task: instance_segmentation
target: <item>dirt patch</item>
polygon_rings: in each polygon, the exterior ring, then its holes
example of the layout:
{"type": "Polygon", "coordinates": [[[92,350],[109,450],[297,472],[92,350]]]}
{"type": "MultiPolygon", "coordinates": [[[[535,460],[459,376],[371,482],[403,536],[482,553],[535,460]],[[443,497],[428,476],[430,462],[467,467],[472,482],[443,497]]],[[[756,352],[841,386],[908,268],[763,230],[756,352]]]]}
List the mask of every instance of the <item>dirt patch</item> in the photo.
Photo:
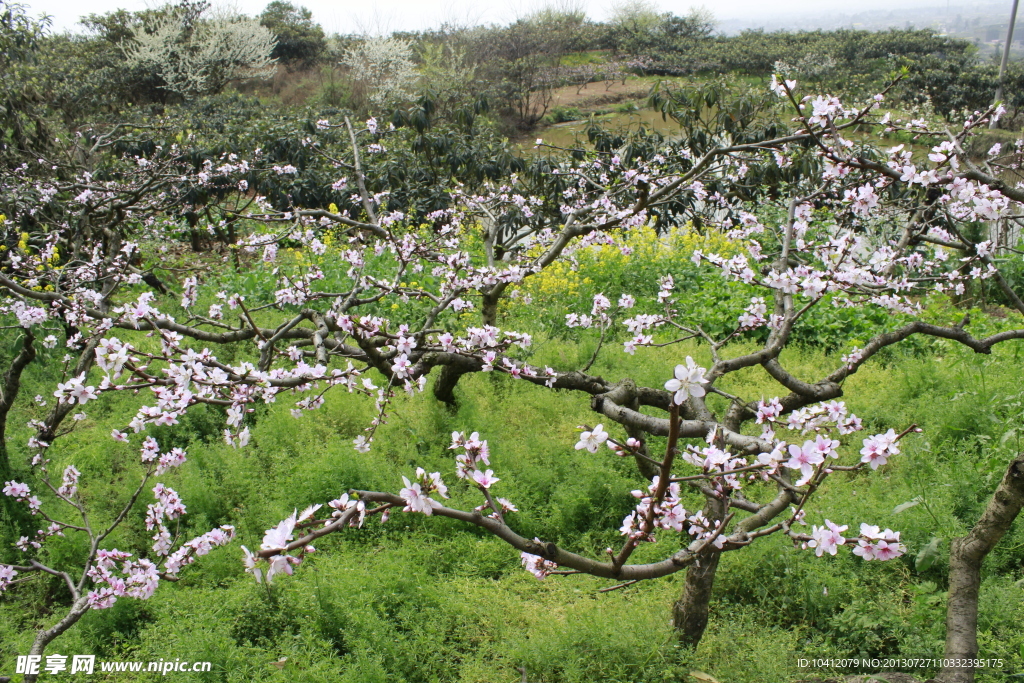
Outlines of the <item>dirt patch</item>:
{"type": "Polygon", "coordinates": [[[646,97],[650,89],[650,84],[636,79],[627,79],[624,85],[622,81],[602,81],[589,83],[580,90],[575,86],[569,86],[556,89],[553,94],[552,106],[575,107],[581,110],[594,109],[632,99],[638,99],[646,97]]]}

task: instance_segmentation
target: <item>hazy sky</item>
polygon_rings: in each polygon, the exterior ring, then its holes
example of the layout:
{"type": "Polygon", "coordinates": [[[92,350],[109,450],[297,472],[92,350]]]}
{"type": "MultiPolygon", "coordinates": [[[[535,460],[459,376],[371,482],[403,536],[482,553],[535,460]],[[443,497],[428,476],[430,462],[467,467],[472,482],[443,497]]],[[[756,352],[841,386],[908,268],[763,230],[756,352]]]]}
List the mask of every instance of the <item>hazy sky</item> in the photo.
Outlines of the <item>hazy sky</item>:
{"type": "MultiPolygon", "coordinates": [[[[541,0],[397,0],[382,2],[347,0],[293,0],[294,4],[307,6],[328,33],[384,33],[396,30],[422,29],[440,25],[445,20],[461,24],[500,23],[528,14],[539,7],[559,3],[541,0]]],[[[901,8],[941,4],[941,0],[860,0],[854,6],[847,0],[777,0],[771,3],[760,0],[707,0],[704,4],[720,19],[728,19],[788,15],[811,12],[815,14],[901,8]]],[[[90,13],[102,13],[120,8],[136,10],[164,3],[148,0],[23,0],[31,9],[32,14],[45,13],[53,16],[55,30],[74,29],[79,16],[90,13]]],[[[227,4],[250,16],[260,13],[270,0],[214,0],[214,4],[227,4]]],[[[620,0],[581,0],[591,18],[602,20],[620,0]]],[[[692,5],[702,4],[699,0],[653,0],[662,10],[684,15],[692,5]]]]}

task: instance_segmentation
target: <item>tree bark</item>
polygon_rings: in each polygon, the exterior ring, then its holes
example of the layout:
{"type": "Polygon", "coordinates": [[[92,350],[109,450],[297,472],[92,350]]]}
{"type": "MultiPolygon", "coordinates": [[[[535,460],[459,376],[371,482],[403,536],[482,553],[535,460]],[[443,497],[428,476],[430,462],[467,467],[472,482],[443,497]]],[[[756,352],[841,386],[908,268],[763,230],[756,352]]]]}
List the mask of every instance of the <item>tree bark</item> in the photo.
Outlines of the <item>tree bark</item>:
{"type": "MultiPolygon", "coordinates": [[[[945,659],[973,659],[978,657],[977,628],[979,594],[982,562],[1010,527],[1024,505],[1024,452],[1013,460],[979,520],[966,537],[953,539],[951,546],[948,602],[947,606],[945,659]]],[[[940,683],[974,683],[974,666],[957,667],[944,667],[935,679],[940,683]]]]}
{"type": "Polygon", "coordinates": [[[714,581],[721,554],[713,551],[700,558],[700,566],[692,565],[687,571],[684,587],[681,597],[673,606],[673,624],[680,643],[687,647],[696,648],[700,641],[707,626],[714,581]]]}
{"type": "Polygon", "coordinates": [[[30,329],[25,329],[21,348],[4,375],[0,387],[0,476],[5,477],[2,481],[9,477],[12,471],[5,442],[7,417],[20,391],[20,385],[22,372],[34,359],[36,355],[34,344],[35,337],[30,329]]]}
{"type": "MultiPolygon", "coordinates": [[[[681,644],[690,648],[696,648],[705,632],[707,626],[715,576],[722,553],[712,550],[701,555],[696,563],[688,568],[681,598],[673,604],[673,625],[681,644]]],[[[724,519],[727,510],[725,500],[709,498],[704,510],[705,517],[711,521],[724,519]]]]}
{"type": "Polygon", "coordinates": [[[501,297],[501,293],[488,293],[483,295],[482,300],[482,308],[481,313],[482,323],[485,325],[497,326],[498,308],[498,303],[501,297]]]}
{"type": "Polygon", "coordinates": [[[465,374],[471,371],[458,365],[447,365],[442,367],[434,384],[433,389],[434,397],[445,404],[449,408],[453,409],[457,407],[457,401],[454,392],[460,378],[465,374]]]}
{"type": "MultiPolygon", "coordinates": [[[[80,620],[83,615],[89,610],[88,600],[87,596],[79,596],[74,602],[65,616],[56,624],[48,629],[43,629],[38,632],[28,654],[33,655],[44,655],[46,646],[80,620]]],[[[27,674],[24,678],[24,683],[36,683],[38,675],[34,674],[27,674]]]]}
{"type": "MultiPolygon", "coordinates": [[[[998,84],[993,104],[1000,102],[1003,98],[1003,94],[1005,79],[1005,72],[1009,58],[1010,50],[1014,37],[1014,30],[1019,1],[1013,0],[1010,19],[1002,57],[998,74],[998,84]]],[[[993,129],[997,127],[997,122],[993,119],[989,124],[989,128],[993,129]]]]}
{"type": "MultiPolygon", "coordinates": [[[[445,365],[441,370],[433,388],[433,392],[436,399],[446,404],[447,408],[454,409],[458,406],[454,391],[461,377],[476,369],[454,365],[445,365]]],[[[482,298],[481,321],[483,325],[497,326],[498,303],[502,294],[493,292],[484,294],[482,298]]]]}

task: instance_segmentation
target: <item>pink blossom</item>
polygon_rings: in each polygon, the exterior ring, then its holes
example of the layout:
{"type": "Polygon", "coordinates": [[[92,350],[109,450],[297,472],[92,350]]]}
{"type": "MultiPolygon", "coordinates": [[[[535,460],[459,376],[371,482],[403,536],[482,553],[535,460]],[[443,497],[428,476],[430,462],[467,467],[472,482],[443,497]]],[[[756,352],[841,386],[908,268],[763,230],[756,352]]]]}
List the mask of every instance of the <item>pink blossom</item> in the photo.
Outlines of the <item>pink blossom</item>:
{"type": "Polygon", "coordinates": [[[580,450],[585,449],[592,453],[596,453],[601,444],[605,442],[608,438],[608,433],[603,430],[603,424],[599,424],[591,431],[583,431],[580,436],[580,440],[575,444],[575,450],[580,450]]]}
{"type": "Polygon", "coordinates": [[[5,495],[16,498],[26,498],[30,493],[30,489],[28,485],[14,481],[7,481],[2,491],[5,495]]]}
{"type": "Polygon", "coordinates": [[[889,457],[900,453],[897,443],[897,436],[894,430],[890,429],[887,433],[874,435],[863,440],[864,447],[860,451],[862,455],[861,461],[869,464],[872,469],[876,469],[880,466],[886,464],[889,457]]]}
{"type": "Polygon", "coordinates": [[[441,507],[440,503],[431,499],[422,489],[420,482],[412,483],[407,478],[403,476],[403,480],[405,487],[398,493],[406,503],[404,510],[408,512],[419,512],[424,514],[430,516],[435,508],[441,507]]]}
{"type": "Polygon", "coordinates": [[[792,469],[799,469],[802,475],[800,480],[795,484],[798,486],[805,484],[809,481],[813,474],[815,466],[824,462],[824,456],[821,451],[816,448],[815,442],[807,441],[801,446],[792,445],[788,448],[790,456],[790,460],[786,462],[785,467],[792,469]]]}
{"type": "Polygon", "coordinates": [[[558,565],[543,558],[526,552],[521,552],[521,561],[524,568],[535,576],[538,580],[542,580],[548,576],[553,570],[557,569],[558,565]]]}
{"type": "Polygon", "coordinates": [[[826,519],[823,527],[812,526],[812,540],[808,542],[808,546],[815,549],[816,556],[821,557],[823,553],[827,552],[831,555],[836,555],[838,546],[845,544],[846,540],[841,534],[849,528],[845,525],[839,526],[826,519]]]}
{"type": "Polygon", "coordinates": [[[11,565],[0,564],[0,592],[6,589],[10,584],[18,573],[11,565]]]}
{"type": "Polygon", "coordinates": [[[261,550],[284,550],[292,539],[292,537],[296,522],[297,511],[293,511],[292,515],[282,521],[275,527],[266,531],[261,546],[261,550]]]}
{"type": "Polygon", "coordinates": [[[691,397],[703,397],[707,391],[701,385],[709,383],[704,376],[706,369],[696,365],[692,358],[687,356],[685,365],[676,365],[673,378],[665,383],[665,389],[674,393],[674,402],[680,405],[691,397]]]}
{"type": "Polygon", "coordinates": [[[396,358],[391,368],[396,377],[400,379],[406,378],[410,376],[409,370],[412,365],[406,354],[402,353],[396,358]]]}
{"type": "Polygon", "coordinates": [[[489,469],[484,472],[476,470],[470,474],[471,478],[480,486],[487,489],[492,485],[501,480],[498,478],[493,476],[493,471],[489,469]]]}

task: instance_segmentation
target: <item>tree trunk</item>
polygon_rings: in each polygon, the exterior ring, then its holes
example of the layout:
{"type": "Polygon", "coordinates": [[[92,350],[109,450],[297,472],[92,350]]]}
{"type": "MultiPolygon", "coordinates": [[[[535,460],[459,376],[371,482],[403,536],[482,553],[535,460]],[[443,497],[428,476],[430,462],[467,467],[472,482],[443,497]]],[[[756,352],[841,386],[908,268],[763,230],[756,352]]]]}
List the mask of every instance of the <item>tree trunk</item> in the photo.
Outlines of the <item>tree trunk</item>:
{"type": "MultiPolygon", "coordinates": [[[[1024,505],[1024,454],[1019,454],[1010,464],[1004,476],[979,520],[966,537],[953,539],[951,546],[948,602],[947,606],[945,659],[973,659],[978,657],[977,631],[979,590],[981,581],[981,569],[983,560],[1005,534],[1024,505]]],[[[936,678],[939,683],[974,683],[974,666],[959,667],[944,667],[936,678]]]]}
{"type": "Polygon", "coordinates": [[[438,377],[433,386],[434,397],[438,400],[446,404],[447,408],[454,409],[457,407],[457,402],[454,392],[460,378],[469,372],[459,366],[451,365],[441,367],[438,377]]]}
{"type": "MultiPolygon", "coordinates": [[[[457,366],[444,366],[441,370],[433,388],[433,392],[436,399],[444,403],[451,409],[457,408],[457,402],[454,391],[461,377],[470,371],[457,366]]],[[[498,303],[501,297],[501,293],[485,293],[482,298],[481,321],[483,325],[497,326],[498,303]]]]}
{"type": "Polygon", "coordinates": [[[12,472],[6,447],[6,424],[9,413],[13,407],[20,390],[21,375],[25,368],[34,360],[36,353],[33,343],[35,339],[34,335],[30,329],[25,329],[20,349],[7,370],[0,385],[0,471],[1,481],[6,481],[12,472]]]}
{"type": "Polygon", "coordinates": [[[482,309],[481,313],[482,323],[485,325],[497,326],[498,303],[500,299],[501,294],[484,294],[482,298],[482,309]]]}
{"type": "Polygon", "coordinates": [[[714,581],[721,553],[714,552],[702,556],[699,561],[701,566],[691,565],[687,570],[684,588],[681,597],[673,606],[673,624],[680,643],[687,647],[696,648],[702,637],[707,625],[714,581]]]}
{"type": "MultiPolygon", "coordinates": [[[[673,606],[673,625],[681,644],[690,648],[697,648],[707,626],[714,581],[721,554],[715,550],[702,554],[698,564],[691,565],[687,570],[684,587],[681,597],[673,606]]],[[[726,509],[725,501],[708,497],[704,512],[705,517],[712,521],[724,519],[726,509]]]]}
{"type": "MultiPolygon", "coordinates": [[[[1003,92],[1004,88],[1006,67],[1009,59],[1011,45],[1014,39],[1014,30],[1019,1],[1013,0],[1010,19],[1002,57],[998,74],[998,84],[993,104],[1000,102],[1003,98],[1003,92]]],[[[991,120],[988,127],[991,129],[997,128],[997,121],[991,120]]]]}
{"type": "MultiPolygon", "coordinates": [[[[87,596],[80,596],[72,605],[68,612],[59,622],[49,629],[44,629],[39,631],[29,651],[28,655],[44,655],[47,645],[74,625],[89,609],[87,596]]],[[[35,674],[25,674],[24,683],[35,683],[39,675],[35,674]]]]}
{"type": "MultiPolygon", "coordinates": [[[[8,452],[6,447],[5,428],[5,416],[0,416],[0,481],[5,482],[13,478],[13,469],[10,464],[8,452]]],[[[14,501],[7,496],[3,496],[5,502],[9,500],[14,501]]]]}

